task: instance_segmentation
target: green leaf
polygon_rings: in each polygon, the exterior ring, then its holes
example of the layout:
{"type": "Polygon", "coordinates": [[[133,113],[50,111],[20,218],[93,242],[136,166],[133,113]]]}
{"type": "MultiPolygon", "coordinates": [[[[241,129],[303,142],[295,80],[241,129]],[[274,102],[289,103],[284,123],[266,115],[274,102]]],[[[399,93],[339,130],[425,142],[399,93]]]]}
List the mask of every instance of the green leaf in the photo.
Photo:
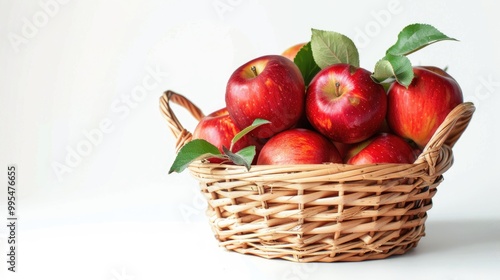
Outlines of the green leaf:
{"type": "Polygon", "coordinates": [[[194,161],[213,157],[224,158],[217,147],[205,140],[201,139],[194,139],[185,144],[179,151],[168,173],[176,172],[181,173],[188,165],[194,161]]]}
{"type": "Polygon", "coordinates": [[[428,45],[439,41],[446,40],[451,40],[458,41],[455,39],[447,36],[432,26],[427,24],[420,24],[412,24],[407,26],[399,33],[397,42],[387,50],[386,54],[389,54],[397,56],[400,55],[407,55],[412,53],[428,45]]]}
{"type": "Polygon", "coordinates": [[[247,134],[256,128],[262,125],[270,123],[268,120],[256,118],[251,125],[245,128],[235,135],[231,141],[231,146],[229,150],[233,151],[232,150],[232,149],[235,143],[247,134]]]}
{"type": "Polygon", "coordinates": [[[256,152],[255,146],[249,146],[247,147],[242,149],[236,153],[234,153],[229,150],[225,147],[223,147],[223,150],[225,154],[234,164],[239,165],[245,166],[248,170],[250,169],[252,162],[255,156],[256,152]]]}
{"type": "Polygon", "coordinates": [[[346,36],[336,32],[312,29],[311,44],[314,59],[317,65],[322,69],[330,65],[340,63],[347,63],[359,68],[359,56],[358,51],[353,41],[346,36]]]}
{"type": "Polygon", "coordinates": [[[406,87],[408,87],[413,79],[414,75],[412,66],[410,60],[405,56],[396,56],[388,54],[383,58],[376,63],[374,71],[372,75],[372,79],[377,82],[380,83],[387,81],[389,79],[394,79],[400,84],[406,87]]]}
{"type": "Polygon", "coordinates": [[[225,147],[223,147],[224,154],[222,154],[216,146],[203,139],[194,139],[185,144],[179,151],[168,173],[177,172],[179,173],[186,169],[193,161],[211,158],[229,159],[229,160],[238,165],[243,165],[249,170],[256,153],[255,146],[250,146],[242,149],[236,153],[230,151],[234,143],[235,143],[249,132],[261,125],[270,123],[269,121],[262,119],[256,119],[251,125],[241,131],[232,139],[231,146],[229,150],[225,147]]]}
{"type": "Polygon", "coordinates": [[[316,63],[313,57],[313,54],[311,46],[311,42],[309,42],[301,48],[296,55],[294,59],[294,62],[298,67],[302,74],[306,87],[313,78],[321,69],[316,63]]]}

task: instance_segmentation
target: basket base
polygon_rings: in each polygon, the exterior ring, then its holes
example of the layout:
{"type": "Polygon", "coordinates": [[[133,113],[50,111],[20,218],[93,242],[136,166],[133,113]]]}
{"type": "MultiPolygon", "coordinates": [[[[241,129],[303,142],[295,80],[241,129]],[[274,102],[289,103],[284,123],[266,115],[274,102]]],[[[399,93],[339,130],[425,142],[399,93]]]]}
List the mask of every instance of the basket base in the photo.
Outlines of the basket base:
{"type": "MultiPolygon", "coordinates": [[[[244,240],[220,241],[220,246],[228,250],[243,254],[247,254],[269,259],[281,259],[300,263],[315,262],[357,262],[361,261],[383,259],[395,255],[401,255],[416,247],[420,241],[421,237],[425,236],[425,225],[422,224],[411,229],[407,229],[381,232],[376,232],[372,235],[366,234],[359,236],[348,242],[341,244],[326,236],[302,237],[302,240],[324,237],[322,239],[310,244],[301,246],[291,246],[291,244],[286,242],[266,242],[262,240],[244,240]]],[[[349,237],[345,236],[341,238],[352,238],[360,234],[351,233],[349,237]]]]}

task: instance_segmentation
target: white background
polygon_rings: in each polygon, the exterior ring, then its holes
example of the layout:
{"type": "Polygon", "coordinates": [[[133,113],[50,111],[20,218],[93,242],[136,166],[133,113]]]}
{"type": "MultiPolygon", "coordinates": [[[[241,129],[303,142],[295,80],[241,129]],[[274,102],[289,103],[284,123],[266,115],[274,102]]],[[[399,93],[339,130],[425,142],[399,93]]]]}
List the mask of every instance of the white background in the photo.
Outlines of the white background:
{"type": "MultiPolygon", "coordinates": [[[[495,179],[499,171],[498,137],[500,77],[499,5],[493,1],[313,1],[309,2],[238,0],[174,1],[78,1],[64,0],[16,1],[0,0],[0,186],[0,279],[173,279],[195,277],[210,279],[320,279],[368,277],[374,279],[492,279],[500,273],[500,191],[495,179]],[[446,66],[462,87],[465,99],[476,104],[477,110],[469,127],[454,149],[455,163],[440,186],[427,221],[427,234],[416,248],[405,255],[384,260],[357,263],[303,264],[269,260],[227,252],[217,246],[204,215],[204,203],[199,196],[196,181],[187,173],[166,175],[174,157],[174,139],[159,111],[158,99],[164,90],[171,89],[183,93],[208,113],[224,106],[224,91],[228,77],[236,67],[255,57],[266,54],[278,54],[293,44],[309,40],[311,28],[337,31],[351,37],[358,46],[362,67],[372,70],[375,63],[395,41],[398,33],[404,26],[416,22],[429,23],[460,42],[440,42],[411,55],[412,64],[446,66]],[[7,174],[9,163],[18,166],[18,241],[16,273],[7,272],[7,174]]],[[[196,123],[180,108],[178,115],[185,127],[192,131],[196,123]]]]}

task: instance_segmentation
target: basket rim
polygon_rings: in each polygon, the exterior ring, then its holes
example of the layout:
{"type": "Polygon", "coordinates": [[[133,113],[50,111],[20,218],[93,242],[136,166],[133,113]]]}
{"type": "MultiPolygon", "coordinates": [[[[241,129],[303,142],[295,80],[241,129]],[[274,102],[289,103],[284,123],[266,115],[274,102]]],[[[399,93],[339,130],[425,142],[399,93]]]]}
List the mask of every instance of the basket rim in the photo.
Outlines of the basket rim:
{"type": "Polygon", "coordinates": [[[436,162],[434,173],[430,174],[428,163],[426,162],[407,164],[386,163],[376,164],[355,165],[335,163],[321,164],[272,165],[252,165],[249,171],[243,166],[227,164],[222,164],[210,163],[199,161],[191,163],[188,168],[192,175],[203,180],[216,180],[220,179],[250,181],[261,184],[267,184],[271,182],[308,183],[321,181],[336,182],[349,182],[365,180],[376,181],[409,178],[420,179],[428,183],[434,182],[437,177],[445,173],[453,165],[453,150],[445,144],[440,150],[439,156],[436,162]]]}

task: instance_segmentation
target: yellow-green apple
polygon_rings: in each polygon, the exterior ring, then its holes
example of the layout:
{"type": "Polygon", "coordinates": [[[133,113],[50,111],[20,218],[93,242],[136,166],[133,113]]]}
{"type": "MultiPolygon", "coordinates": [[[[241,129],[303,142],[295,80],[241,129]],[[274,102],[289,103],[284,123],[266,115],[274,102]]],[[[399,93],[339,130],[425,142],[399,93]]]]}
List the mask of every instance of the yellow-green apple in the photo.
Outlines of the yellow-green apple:
{"type": "Polygon", "coordinates": [[[324,136],[314,131],[300,128],[295,128],[283,131],[270,138],[262,148],[258,157],[257,164],[264,165],[300,164],[305,164],[338,163],[342,163],[342,159],[334,144],[324,136]]]}
{"type": "Polygon", "coordinates": [[[298,52],[306,43],[298,43],[286,49],[281,55],[284,56],[293,61],[295,57],[298,52]]]}
{"type": "Polygon", "coordinates": [[[260,126],[249,133],[257,138],[268,138],[286,129],[290,128],[296,124],[304,111],[305,93],[305,86],[303,78],[299,69],[292,61],[281,55],[268,55],[259,57],[247,62],[236,69],[230,77],[227,84],[225,97],[226,105],[229,114],[239,128],[242,129],[251,125],[256,118],[268,120],[271,123],[260,126]]]}
{"type": "Polygon", "coordinates": [[[387,104],[387,98],[386,93],[382,85],[375,83],[370,77],[371,73],[367,69],[360,68],[347,64],[334,64],[323,69],[315,75],[307,90],[306,97],[306,114],[310,122],[314,128],[331,139],[336,142],[349,143],[356,143],[364,140],[375,134],[382,126],[386,114],[387,104]]]}
{"type": "Polygon", "coordinates": [[[424,147],[452,109],[463,102],[463,96],[461,88],[455,79],[443,70],[439,68],[431,66],[419,66],[413,68],[414,74],[414,78],[411,83],[407,88],[397,83],[393,83],[388,90],[388,104],[387,121],[393,132],[405,138],[412,140],[419,146],[424,147]]]}
{"type": "Polygon", "coordinates": [[[353,146],[348,152],[344,160],[348,164],[360,165],[361,164],[388,163],[413,163],[416,159],[416,155],[413,148],[402,137],[388,133],[381,133],[375,135],[368,139],[353,146]]]}
{"type": "MultiPolygon", "coordinates": [[[[232,140],[236,134],[240,132],[240,129],[238,128],[230,117],[226,108],[222,108],[202,118],[197,125],[193,133],[193,139],[204,139],[218,148],[221,153],[224,153],[223,147],[230,148],[232,140]]],[[[252,145],[256,146],[256,153],[258,153],[262,145],[257,139],[249,135],[246,135],[235,143],[232,149],[234,153],[245,147],[252,145]]],[[[219,163],[224,160],[217,158],[209,158],[209,161],[213,163],[219,163]]]]}

